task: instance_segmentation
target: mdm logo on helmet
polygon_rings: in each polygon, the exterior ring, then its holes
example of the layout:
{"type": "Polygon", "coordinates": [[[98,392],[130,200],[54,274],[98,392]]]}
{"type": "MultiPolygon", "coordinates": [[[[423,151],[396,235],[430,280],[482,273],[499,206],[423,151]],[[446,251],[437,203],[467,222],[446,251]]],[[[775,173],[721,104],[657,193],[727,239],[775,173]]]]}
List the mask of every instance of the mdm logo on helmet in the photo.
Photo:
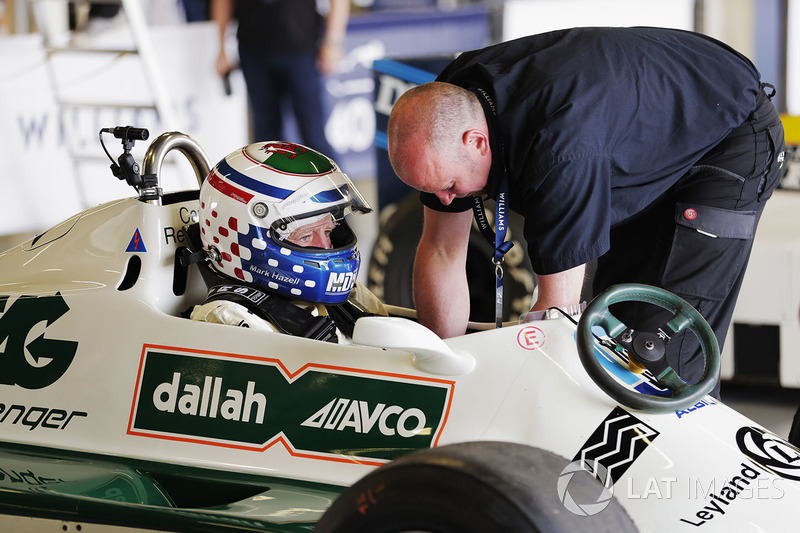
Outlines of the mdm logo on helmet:
{"type": "Polygon", "coordinates": [[[213,168],[200,190],[200,217],[201,239],[215,269],[228,277],[295,298],[321,303],[340,303],[346,300],[358,273],[360,258],[354,234],[343,217],[351,213],[364,213],[372,210],[350,180],[330,158],[305,146],[284,142],[264,142],[249,145],[228,155],[213,168]],[[286,238],[296,229],[320,220],[331,220],[330,248],[304,247],[291,242],[286,238]]]}

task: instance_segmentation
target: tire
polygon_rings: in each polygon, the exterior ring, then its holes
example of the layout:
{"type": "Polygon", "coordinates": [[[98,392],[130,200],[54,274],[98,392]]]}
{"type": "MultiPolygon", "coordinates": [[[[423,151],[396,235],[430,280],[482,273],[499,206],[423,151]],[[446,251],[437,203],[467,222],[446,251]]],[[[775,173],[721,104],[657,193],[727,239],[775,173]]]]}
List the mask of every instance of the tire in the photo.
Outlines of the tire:
{"type": "MultiPolygon", "coordinates": [[[[523,445],[504,442],[470,442],[415,452],[373,471],[344,492],[325,513],[315,529],[315,533],[377,533],[407,531],[427,531],[443,533],[534,532],[548,533],[581,531],[626,533],[638,531],[627,513],[614,498],[600,513],[589,516],[580,516],[568,511],[559,499],[557,487],[559,477],[569,463],[566,459],[547,451],[523,445]]],[[[592,476],[576,476],[569,480],[568,491],[573,500],[588,501],[602,492],[602,484],[592,476]]]]}
{"type": "MultiPolygon", "coordinates": [[[[413,308],[414,304],[411,283],[414,258],[423,227],[423,207],[416,192],[385,208],[382,213],[381,230],[372,251],[368,275],[368,288],[387,304],[413,308]]],[[[523,237],[523,218],[515,213],[509,213],[507,238],[514,242],[512,249],[506,254],[503,267],[504,277],[503,320],[513,320],[530,309],[536,282],[527,252],[527,245],[523,237]]],[[[494,322],[495,298],[495,275],[492,263],[493,249],[474,224],[470,235],[466,269],[470,293],[470,320],[478,322],[494,322]]],[[[493,216],[494,203],[487,201],[486,212],[493,216]]]]}

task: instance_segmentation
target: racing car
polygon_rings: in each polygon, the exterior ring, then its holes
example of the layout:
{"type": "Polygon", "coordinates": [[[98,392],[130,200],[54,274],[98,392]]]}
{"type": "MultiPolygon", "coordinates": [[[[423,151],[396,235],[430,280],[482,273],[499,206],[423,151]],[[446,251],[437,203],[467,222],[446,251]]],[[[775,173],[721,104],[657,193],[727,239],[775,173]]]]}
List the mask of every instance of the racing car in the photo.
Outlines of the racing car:
{"type": "Polygon", "coordinates": [[[112,127],[125,150],[111,170],[134,187],[138,194],[87,209],[0,256],[0,524],[5,532],[36,525],[43,529],[90,531],[113,526],[120,530],[325,532],[392,531],[637,531],[787,531],[800,507],[800,450],[709,395],[719,372],[719,351],[712,330],[695,310],[672,293],[645,285],[619,285],[596,297],[578,317],[552,309],[546,319],[496,328],[474,324],[467,335],[443,340],[415,320],[413,310],[389,306],[390,316],[359,317],[348,343],[337,343],[187,319],[185,310],[203,301],[209,288],[200,266],[180,260],[193,249],[190,227],[197,220],[199,190],[163,192],[161,176],[164,157],[174,150],[187,157],[201,186],[209,172],[208,158],[194,139],[180,132],[165,132],[149,144],[141,169],[129,154],[134,139],[147,140],[146,131],[112,127]],[[675,332],[696,334],[706,357],[705,374],[698,383],[686,383],[665,363],[663,346],[675,332]],[[613,304],[637,300],[669,310],[673,317],[656,332],[634,331],[608,311],[613,304]]]}

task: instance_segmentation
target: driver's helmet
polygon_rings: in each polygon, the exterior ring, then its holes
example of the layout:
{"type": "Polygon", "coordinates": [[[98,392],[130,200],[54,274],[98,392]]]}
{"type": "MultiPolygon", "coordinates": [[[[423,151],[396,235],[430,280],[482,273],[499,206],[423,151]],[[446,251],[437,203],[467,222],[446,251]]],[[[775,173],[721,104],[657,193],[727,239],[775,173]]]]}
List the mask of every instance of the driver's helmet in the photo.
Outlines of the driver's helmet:
{"type": "Polygon", "coordinates": [[[286,142],[260,142],[249,145],[229,154],[212,169],[200,188],[200,209],[199,218],[202,243],[210,258],[214,269],[228,277],[291,297],[321,303],[340,303],[346,300],[358,274],[360,258],[355,235],[344,220],[346,214],[371,212],[370,207],[350,180],[330,158],[305,146],[286,142]],[[296,228],[327,217],[338,223],[331,233],[331,249],[303,247],[290,242],[286,239],[296,228]]]}

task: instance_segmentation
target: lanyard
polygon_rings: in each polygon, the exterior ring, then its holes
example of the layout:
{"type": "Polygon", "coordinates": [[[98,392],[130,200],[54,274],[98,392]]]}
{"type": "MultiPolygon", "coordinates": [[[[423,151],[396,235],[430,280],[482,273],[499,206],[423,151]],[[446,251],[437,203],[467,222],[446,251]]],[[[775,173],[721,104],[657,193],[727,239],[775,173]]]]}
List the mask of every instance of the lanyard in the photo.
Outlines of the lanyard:
{"type": "MultiPolygon", "coordinates": [[[[492,260],[496,277],[495,320],[496,328],[502,328],[503,304],[503,267],[504,255],[512,248],[513,242],[505,240],[507,231],[508,215],[508,180],[501,138],[497,137],[497,145],[499,149],[493,156],[499,158],[502,163],[502,176],[496,200],[495,217],[496,231],[492,231],[487,219],[482,198],[473,195],[473,214],[479,229],[488,242],[494,249],[492,260]]],[[[490,118],[496,116],[496,110],[492,99],[487,92],[479,88],[469,89],[477,96],[487,116],[487,123],[489,123],[490,133],[493,133],[490,118]]]]}
{"type": "Polygon", "coordinates": [[[497,195],[495,211],[495,221],[496,231],[493,231],[488,222],[482,198],[478,196],[473,196],[473,214],[480,231],[486,239],[494,248],[492,262],[495,268],[496,285],[495,306],[495,320],[496,328],[502,327],[503,307],[503,267],[504,255],[512,248],[513,242],[505,240],[507,231],[507,221],[508,213],[507,209],[508,183],[504,176],[497,195]]]}

